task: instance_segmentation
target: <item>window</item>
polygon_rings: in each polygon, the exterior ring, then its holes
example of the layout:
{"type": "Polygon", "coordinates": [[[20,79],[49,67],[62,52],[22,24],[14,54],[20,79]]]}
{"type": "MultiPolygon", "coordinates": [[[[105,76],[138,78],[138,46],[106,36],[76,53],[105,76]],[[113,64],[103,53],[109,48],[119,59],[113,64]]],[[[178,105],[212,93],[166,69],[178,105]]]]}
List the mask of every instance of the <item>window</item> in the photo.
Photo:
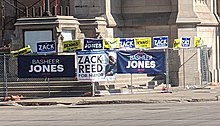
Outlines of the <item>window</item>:
{"type": "Polygon", "coordinates": [[[76,39],[75,38],[74,31],[72,30],[63,30],[61,34],[63,38],[63,41],[72,40],[76,39]]]}
{"type": "Polygon", "coordinates": [[[52,39],[52,30],[36,30],[38,31],[34,30],[36,31],[25,31],[24,34],[24,44],[26,45],[30,45],[30,46],[32,50],[32,52],[37,52],[36,47],[37,49],[36,44],[37,42],[42,41],[52,41],[53,37],[52,39]]]}

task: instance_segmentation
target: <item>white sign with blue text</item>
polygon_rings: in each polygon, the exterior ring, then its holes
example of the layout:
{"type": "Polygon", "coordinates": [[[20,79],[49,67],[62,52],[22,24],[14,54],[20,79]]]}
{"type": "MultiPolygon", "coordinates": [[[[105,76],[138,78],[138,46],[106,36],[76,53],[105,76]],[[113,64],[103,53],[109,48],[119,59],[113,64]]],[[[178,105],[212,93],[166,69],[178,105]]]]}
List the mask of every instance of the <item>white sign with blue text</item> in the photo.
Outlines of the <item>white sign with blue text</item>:
{"type": "Polygon", "coordinates": [[[78,66],[77,71],[77,76],[78,80],[83,81],[89,81],[87,82],[95,81],[93,82],[100,81],[104,81],[106,76],[106,67],[108,64],[108,57],[105,51],[99,50],[88,50],[84,51],[78,51],[76,52],[77,56],[77,62],[78,66]]]}
{"type": "Polygon", "coordinates": [[[190,48],[190,38],[188,37],[185,37],[181,38],[181,48],[190,48]]]}
{"type": "Polygon", "coordinates": [[[153,48],[159,49],[168,48],[168,36],[160,36],[156,37],[153,37],[153,48]]]}
{"type": "Polygon", "coordinates": [[[36,51],[37,49],[37,53],[55,53],[56,51],[56,45],[54,41],[40,41],[35,44],[37,44],[36,48],[37,47],[36,51]]]}
{"type": "Polygon", "coordinates": [[[132,38],[120,38],[120,49],[127,49],[125,50],[130,49],[134,49],[135,48],[134,39],[132,38]]]}

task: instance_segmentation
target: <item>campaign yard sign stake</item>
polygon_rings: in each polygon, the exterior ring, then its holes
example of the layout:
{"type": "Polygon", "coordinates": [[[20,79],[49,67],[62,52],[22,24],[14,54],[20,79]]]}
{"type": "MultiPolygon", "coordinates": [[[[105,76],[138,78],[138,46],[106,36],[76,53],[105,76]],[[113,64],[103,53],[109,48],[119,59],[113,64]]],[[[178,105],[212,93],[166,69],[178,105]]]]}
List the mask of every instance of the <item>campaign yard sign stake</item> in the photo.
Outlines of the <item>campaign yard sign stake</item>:
{"type": "Polygon", "coordinates": [[[165,72],[165,54],[164,52],[154,51],[156,52],[138,51],[118,51],[117,54],[117,73],[138,73],[157,74],[164,74],[165,72]]]}
{"type": "Polygon", "coordinates": [[[78,65],[77,72],[77,76],[78,80],[91,82],[100,81],[104,81],[105,79],[105,69],[108,63],[107,53],[106,55],[105,51],[101,51],[95,50],[97,51],[88,50],[86,51],[82,51],[76,52],[77,54],[77,61],[78,65]]]}
{"type": "Polygon", "coordinates": [[[40,55],[31,56],[29,55],[20,55],[18,58],[18,77],[21,78],[46,78],[51,77],[49,78],[56,77],[74,77],[75,75],[75,63],[74,56],[70,55],[46,55],[48,56],[40,55]]]}

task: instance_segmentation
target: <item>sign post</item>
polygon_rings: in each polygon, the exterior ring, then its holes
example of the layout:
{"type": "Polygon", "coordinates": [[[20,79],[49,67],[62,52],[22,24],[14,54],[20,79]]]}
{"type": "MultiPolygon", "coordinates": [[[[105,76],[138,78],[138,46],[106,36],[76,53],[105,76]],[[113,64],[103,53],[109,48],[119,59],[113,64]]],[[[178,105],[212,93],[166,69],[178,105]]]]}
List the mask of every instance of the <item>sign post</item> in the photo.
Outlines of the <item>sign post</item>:
{"type": "Polygon", "coordinates": [[[132,72],[131,75],[131,94],[133,94],[133,83],[132,72]]]}
{"type": "Polygon", "coordinates": [[[6,55],[4,53],[4,60],[3,58],[4,62],[3,60],[4,66],[4,84],[5,92],[5,96],[8,96],[8,85],[7,76],[6,63],[6,55]]]}
{"type": "Polygon", "coordinates": [[[185,70],[185,49],[190,48],[190,38],[188,37],[184,37],[182,38],[181,39],[181,47],[183,50],[183,82],[184,90],[186,87],[186,83],[185,70]]]}
{"type": "Polygon", "coordinates": [[[185,49],[183,47],[183,85],[185,90],[186,86],[185,79],[186,79],[185,74],[185,49]]]}
{"type": "Polygon", "coordinates": [[[49,77],[45,78],[47,79],[48,85],[48,96],[50,97],[51,96],[50,87],[50,82],[49,77]]]}
{"type": "Polygon", "coordinates": [[[166,87],[168,93],[169,91],[169,60],[168,62],[169,56],[169,49],[165,49],[166,54],[165,58],[166,56],[166,61],[165,59],[166,65],[166,87]]]}
{"type": "Polygon", "coordinates": [[[92,95],[94,98],[95,94],[95,82],[92,82],[92,95]]]}

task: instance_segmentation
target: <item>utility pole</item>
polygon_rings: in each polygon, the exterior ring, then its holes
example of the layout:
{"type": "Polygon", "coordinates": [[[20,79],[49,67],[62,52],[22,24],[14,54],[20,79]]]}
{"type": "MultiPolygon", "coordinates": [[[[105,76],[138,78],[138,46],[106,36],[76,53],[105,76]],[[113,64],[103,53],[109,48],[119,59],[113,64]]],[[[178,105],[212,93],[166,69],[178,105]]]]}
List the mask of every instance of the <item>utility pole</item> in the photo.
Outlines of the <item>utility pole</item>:
{"type": "Polygon", "coordinates": [[[0,46],[3,46],[4,44],[4,39],[5,25],[5,0],[1,0],[1,18],[2,16],[1,23],[1,33],[2,31],[1,36],[1,41],[0,46]]]}

